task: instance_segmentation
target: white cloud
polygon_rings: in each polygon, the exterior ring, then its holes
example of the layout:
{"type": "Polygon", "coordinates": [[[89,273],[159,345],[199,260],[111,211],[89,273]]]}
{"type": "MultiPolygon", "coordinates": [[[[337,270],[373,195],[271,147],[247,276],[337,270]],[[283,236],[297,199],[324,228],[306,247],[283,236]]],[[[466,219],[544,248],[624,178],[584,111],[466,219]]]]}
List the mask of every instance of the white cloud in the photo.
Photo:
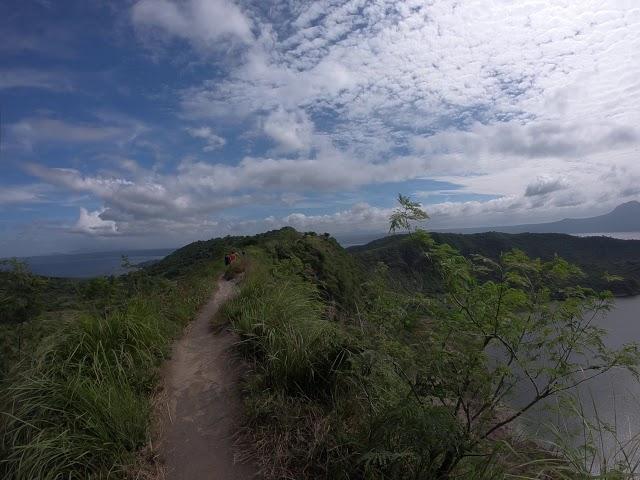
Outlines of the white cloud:
{"type": "MultiPolygon", "coordinates": [[[[587,157],[596,152],[637,147],[640,141],[637,125],[640,119],[640,72],[631,52],[640,51],[640,11],[627,1],[545,2],[531,0],[512,3],[494,1],[442,2],[427,5],[422,2],[382,2],[363,5],[359,2],[311,4],[303,1],[292,10],[298,15],[286,29],[262,25],[262,34],[246,53],[246,60],[223,81],[211,81],[182,91],[182,106],[190,116],[228,119],[271,111],[304,111],[311,122],[320,112],[325,118],[323,134],[373,160],[399,146],[412,149],[416,155],[429,156],[434,174],[487,173],[521,163],[523,159],[550,157],[561,159],[587,157]]],[[[564,163],[564,171],[571,169],[571,163],[564,163]]]]}
{"type": "Polygon", "coordinates": [[[410,140],[416,152],[429,155],[448,154],[463,154],[468,158],[480,154],[521,158],[543,158],[547,157],[566,158],[573,158],[601,151],[609,151],[634,145],[640,142],[640,132],[635,126],[605,122],[583,121],[579,123],[569,123],[558,121],[541,121],[533,120],[527,123],[516,121],[488,124],[475,123],[466,130],[448,129],[429,136],[414,137],[410,140]]]}
{"type": "Polygon", "coordinates": [[[191,136],[195,138],[204,140],[206,144],[203,148],[203,151],[208,152],[213,151],[222,147],[226,144],[226,140],[222,137],[218,136],[210,127],[202,126],[203,127],[190,128],[186,128],[186,130],[191,136]]]}
{"type": "Polygon", "coordinates": [[[35,203],[45,201],[42,194],[44,189],[42,185],[36,184],[30,184],[32,185],[14,186],[0,186],[0,206],[7,205],[24,204],[35,203]]]}
{"type": "Polygon", "coordinates": [[[236,225],[236,230],[251,232],[281,228],[285,226],[290,226],[301,231],[330,232],[335,234],[352,233],[360,231],[373,232],[384,232],[388,230],[388,218],[393,209],[389,209],[374,207],[366,203],[362,202],[354,205],[347,209],[341,210],[331,214],[311,215],[295,212],[282,217],[271,216],[261,219],[245,221],[236,225]]]}
{"type": "Polygon", "coordinates": [[[93,236],[111,236],[119,234],[116,222],[109,220],[105,220],[100,216],[104,213],[104,209],[91,212],[84,208],[80,208],[79,218],[71,231],[75,233],[80,233],[93,236]]]}
{"type": "Polygon", "coordinates": [[[60,142],[99,142],[115,138],[123,134],[123,130],[117,127],[111,126],[106,127],[68,123],[60,120],[47,118],[34,118],[21,121],[9,126],[10,132],[21,140],[27,142],[49,141],[60,142]]]}
{"type": "Polygon", "coordinates": [[[239,41],[244,43],[252,41],[251,21],[247,18],[239,7],[229,0],[188,0],[179,2],[171,0],[140,0],[132,8],[131,17],[134,24],[139,28],[148,28],[155,29],[170,36],[186,40],[198,47],[220,49],[225,40],[239,41]]]}
{"type": "Polygon", "coordinates": [[[557,178],[546,176],[538,176],[535,181],[526,186],[525,196],[530,197],[544,195],[566,189],[570,186],[566,179],[561,177],[557,178]]]}
{"type": "MultiPolygon", "coordinates": [[[[573,202],[564,203],[553,200],[544,205],[538,204],[538,199],[513,195],[485,201],[468,201],[442,202],[422,206],[431,215],[429,220],[422,223],[420,227],[430,230],[512,225],[518,223],[530,223],[543,222],[557,219],[557,215],[564,217],[578,216],[579,205],[587,199],[581,198],[573,202]],[[549,207],[555,208],[554,216],[549,214],[549,207]],[[528,212],[526,219],[521,216],[522,210],[528,212]]],[[[383,233],[388,231],[388,219],[394,208],[375,207],[365,203],[358,203],[349,208],[328,214],[314,215],[296,212],[280,217],[271,216],[263,219],[243,222],[235,226],[236,232],[245,230],[251,232],[290,226],[302,231],[330,232],[339,236],[362,232],[383,233]]],[[[605,210],[599,209],[596,213],[604,213],[612,207],[606,206],[605,210]]]]}
{"type": "Polygon", "coordinates": [[[279,108],[268,115],[263,124],[264,133],[275,142],[277,146],[276,151],[284,153],[303,151],[307,151],[311,148],[313,129],[313,125],[304,111],[289,111],[279,108]]]}
{"type": "MultiPolygon", "coordinates": [[[[205,126],[186,129],[208,152],[224,144],[216,132],[247,141],[238,157],[221,157],[219,163],[181,159],[163,169],[132,164],[111,175],[35,167],[31,171],[42,180],[74,192],[88,193],[106,205],[99,218],[115,222],[122,233],[200,223],[221,229],[223,212],[245,205],[293,205],[302,193],[353,191],[371,184],[429,178],[459,184],[459,199],[468,194],[499,196],[487,201],[457,201],[429,205],[434,225],[453,226],[547,220],[564,216],[598,213],[639,194],[640,97],[640,7],[625,0],[546,1],[536,0],[403,1],[288,2],[276,5],[218,0],[141,0],[131,8],[132,23],[146,40],[181,40],[195,47],[185,57],[215,74],[170,94],[178,99],[182,120],[206,119],[205,126]]],[[[13,133],[33,142],[61,138],[71,142],[111,140],[122,137],[123,123],[111,119],[88,125],[45,119],[28,119],[13,125],[13,133]]],[[[315,216],[297,212],[272,220],[304,226],[315,222],[322,230],[384,221],[385,210],[368,206],[345,210],[336,203],[326,206],[341,209],[333,214],[315,216]]]]}
{"type": "Polygon", "coordinates": [[[73,83],[68,75],[60,72],[53,72],[30,69],[4,69],[0,71],[0,90],[18,88],[36,88],[57,91],[71,91],[73,88],[73,83]]]}
{"type": "Polygon", "coordinates": [[[56,143],[63,144],[86,143],[97,143],[111,141],[122,143],[130,142],[142,134],[148,131],[148,127],[140,122],[118,115],[99,113],[95,116],[99,119],[91,123],[85,123],[71,122],[55,118],[44,117],[46,116],[27,118],[19,121],[8,126],[8,136],[12,142],[29,150],[39,143],[56,143]]]}

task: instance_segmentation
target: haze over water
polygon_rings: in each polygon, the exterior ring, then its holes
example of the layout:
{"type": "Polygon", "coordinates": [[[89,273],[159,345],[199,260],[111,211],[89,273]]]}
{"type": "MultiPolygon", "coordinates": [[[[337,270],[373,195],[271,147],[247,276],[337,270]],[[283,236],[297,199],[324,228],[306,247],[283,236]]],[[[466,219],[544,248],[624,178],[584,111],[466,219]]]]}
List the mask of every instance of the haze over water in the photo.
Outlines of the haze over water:
{"type": "Polygon", "coordinates": [[[605,236],[625,240],[640,240],[640,232],[600,232],[598,233],[587,233],[571,234],[580,237],[605,236]]]}

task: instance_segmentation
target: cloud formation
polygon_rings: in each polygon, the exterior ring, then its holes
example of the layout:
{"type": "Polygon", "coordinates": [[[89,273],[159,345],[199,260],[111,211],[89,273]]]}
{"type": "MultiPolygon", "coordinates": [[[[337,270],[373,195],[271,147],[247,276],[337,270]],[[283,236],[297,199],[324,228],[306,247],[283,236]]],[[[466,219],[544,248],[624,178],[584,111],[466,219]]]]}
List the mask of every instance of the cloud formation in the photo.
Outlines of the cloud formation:
{"type": "Polygon", "coordinates": [[[20,88],[36,88],[57,91],[71,91],[73,88],[73,83],[69,75],[64,73],[22,68],[24,69],[4,69],[0,70],[0,90],[20,88]]]}
{"type": "Polygon", "coordinates": [[[34,184],[36,185],[31,185],[9,186],[4,185],[0,186],[0,207],[7,205],[24,204],[29,204],[44,201],[43,191],[45,190],[42,185],[34,184]]]}
{"type": "Polygon", "coordinates": [[[100,113],[98,120],[90,123],[84,122],[71,122],[61,119],[42,116],[27,118],[21,120],[8,126],[8,136],[10,141],[27,149],[32,149],[35,145],[44,143],[71,144],[104,143],[108,141],[114,142],[125,142],[133,140],[149,129],[143,124],[118,115],[100,113]]]}
{"type": "MultiPolygon", "coordinates": [[[[625,0],[546,1],[442,0],[435,2],[382,0],[374,2],[294,0],[275,4],[246,0],[141,0],[132,4],[126,16],[136,46],[154,50],[152,71],[164,73],[155,89],[150,81],[136,101],[162,105],[143,121],[90,112],[91,122],[39,112],[16,117],[8,128],[10,140],[28,150],[40,145],[89,144],[105,150],[98,166],[95,159],[29,158],[28,174],[69,194],[89,197],[92,207],[81,214],[74,230],[92,235],[140,235],[185,229],[214,233],[287,224],[330,231],[384,227],[395,192],[420,193],[437,227],[519,223],[598,212],[640,195],[640,7],[625,0]],[[450,183],[456,192],[445,201],[415,185],[426,180],[450,183]],[[147,152],[127,151],[127,161],[115,160],[112,144],[127,145],[143,136],[147,152]],[[369,197],[373,188],[390,194],[385,206],[369,197]],[[321,195],[326,200],[319,213],[307,205],[321,195]],[[264,208],[273,208],[278,214],[264,214],[264,208]]],[[[64,79],[36,68],[0,71],[0,88],[30,87],[57,93],[66,88],[64,79]]]]}
{"type": "Polygon", "coordinates": [[[208,152],[213,151],[222,147],[226,144],[226,140],[215,133],[210,127],[202,126],[203,127],[186,128],[186,131],[194,138],[203,140],[205,142],[205,146],[203,147],[203,151],[208,152]]]}
{"type": "Polygon", "coordinates": [[[263,126],[264,133],[276,143],[276,152],[287,153],[308,151],[312,146],[313,125],[304,111],[286,111],[281,108],[270,113],[264,121],[263,126]]]}
{"type": "Polygon", "coordinates": [[[75,233],[80,233],[92,236],[109,236],[118,235],[118,231],[116,222],[109,220],[105,220],[101,218],[101,214],[104,213],[104,210],[99,210],[91,212],[81,206],[78,220],[71,231],[75,233]]]}
{"type": "Polygon", "coordinates": [[[189,41],[197,47],[218,49],[225,40],[239,41],[246,43],[252,41],[251,23],[238,6],[227,0],[188,0],[180,2],[169,0],[140,0],[132,8],[131,17],[134,24],[139,28],[147,28],[160,30],[171,36],[189,41]]]}
{"type": "Polygon", "coordinates": [[[525,195],[527,197],[546,195],[550,193],[569,188],[568,182],[563,178],[557,178],[540,176],[533,182],[526,186],[525,195]]]}

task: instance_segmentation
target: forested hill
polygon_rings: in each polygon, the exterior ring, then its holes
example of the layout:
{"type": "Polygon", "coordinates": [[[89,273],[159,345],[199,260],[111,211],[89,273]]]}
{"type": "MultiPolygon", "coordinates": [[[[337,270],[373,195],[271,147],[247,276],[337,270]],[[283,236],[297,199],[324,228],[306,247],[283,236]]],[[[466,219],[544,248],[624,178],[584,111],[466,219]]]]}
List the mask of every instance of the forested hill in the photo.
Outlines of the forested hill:
{"type": "MultiPolygon", "coordinates": [[[[615,239],[607,237],[578,237],[564,234],[546,233],[531,233],[511,234],[495,232],[473,234],[431,233],[431,237],[438,243],[446,243],[457,249],[465,256],[477,254],[496,259],[503,253],[516,249],[522,250],[530,257],[548,260],[557,255],[579,266],[587,276],[582,281],[583,286],[588,286],[598,290],[607,289],[620,296],[640,294],[640,241],[615,239]],[[624,280],[608,280],[604,277],[608,274],[623,277],[624,280]]],[[[395,235],[373,241],[365,245],[351,247],[347,249],[365,265],[370,268],[378,262],[384,262],[389,268],[389,273],[400,283],[407,287],[417,288],[429,291],[437,288],[430,263],[415,242],[408,235],[395,235]]]]}

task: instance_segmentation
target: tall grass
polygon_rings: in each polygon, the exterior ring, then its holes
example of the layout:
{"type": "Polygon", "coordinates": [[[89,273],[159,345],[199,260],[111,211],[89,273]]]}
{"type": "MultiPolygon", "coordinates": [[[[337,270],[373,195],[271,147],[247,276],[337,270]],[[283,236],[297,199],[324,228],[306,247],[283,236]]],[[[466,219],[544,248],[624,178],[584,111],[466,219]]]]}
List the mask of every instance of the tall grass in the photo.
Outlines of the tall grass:
{"type": "Polygon", "coordinates": [[[323,306],[314,287],[309,283],[291,278],[274,281],[263,273],[257,273],[245,283],[239,296],[227,303],[223,308],[223,315],[230,321],[242,340],[239,346],[246,356],[252,359],[271,384],[288,390],[308,393],[314,389],[320,394],[326,393],[323,389],[346,355],[344,334],[337,325],[323,319],[323,306]]]}
{"type": "Polygon", "coordinates": [[[78,319],[65,322],[56,333],[43,341],[30,363],[21,366],[1,396],[0,477],[17,480],[90,479],[123,477],[136,451],[146,442],[150,409],[149,398],[156,382],[157,366],[167,353],[171,341],[207,297],[214,285],[215,272],[208,270],[173,284],[159,282],[152,290],[138,292],[122,307],[106,315],[86,314],[78,319]]]}
{"type": "Polygon", "coordinates": [[[251,365],[252,371],[245,383],[248,440],[247,447],[256,457],[266,478],[321,478],[328,470],[328,452],[338,453],[339,447],[336,443],[333,400],[336,395],[337,377],[345,367],[351,354],[352,339],[340,325],[325,319],[324,306],[315,287],[293,275],[275,276],[259,269],[246,277],[240,294],[224,306],[222,313],[239,335],[238,350],[251,365]]]}

